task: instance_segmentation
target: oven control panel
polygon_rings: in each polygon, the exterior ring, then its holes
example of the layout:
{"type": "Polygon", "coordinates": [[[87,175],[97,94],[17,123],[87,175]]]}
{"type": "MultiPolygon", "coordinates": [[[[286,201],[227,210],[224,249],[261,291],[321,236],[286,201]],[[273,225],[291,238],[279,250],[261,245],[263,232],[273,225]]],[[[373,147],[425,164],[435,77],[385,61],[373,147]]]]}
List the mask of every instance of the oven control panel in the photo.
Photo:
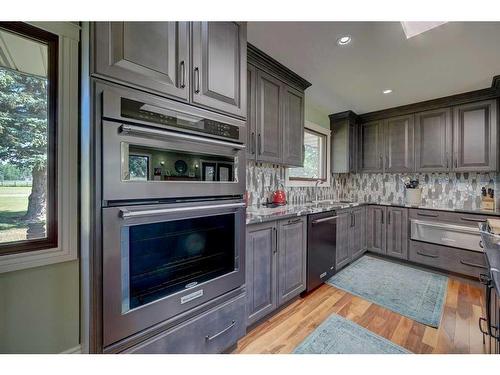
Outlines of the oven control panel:
{"type": "Polygon", "coordinates": [[[126,98],[121,98],[121,115],[128,118],[185,129],[193,130],[212,135],[239,140],[239,127],[221,122],[196,116],[190,114],[164,108],[157,107],[126,98]]]}

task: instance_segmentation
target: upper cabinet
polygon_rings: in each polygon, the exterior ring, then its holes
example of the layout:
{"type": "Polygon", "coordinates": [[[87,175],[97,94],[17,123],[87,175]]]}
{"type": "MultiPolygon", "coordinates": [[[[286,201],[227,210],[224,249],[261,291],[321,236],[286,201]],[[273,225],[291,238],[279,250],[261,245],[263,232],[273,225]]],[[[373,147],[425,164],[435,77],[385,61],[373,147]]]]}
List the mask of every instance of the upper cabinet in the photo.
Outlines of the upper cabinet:
{"type": "Polygon", "coordinates": [[[242,117],[246,117],[246,25],[233,22],[193,22],[192,51],[193,60],[192,65],[192,94],[193,102],[217,110],[242,117]]]}
{"type": "Polygon", "coordinates": [[[453,111],[454,117],[454,157],[453,167],[455,171],[463,172],[470,171],[494,171],[497,167],[497,125],[496,108],[497,104],[495,100],[489,100],[480,102],[467,104],[455,107],[453,111]]]}
{"type": "Polygon", "coordinates": [[[415,166],[417,172],[445,172],[449,171],[451,163],[450,161],[452,152],[452,121],[450,108],[442,108],[444,109],[432,110],[415,114],[415,166]]]}
{"type": "Polygon", "coordinates": [[[248,103],[247,125],[248,129],[247,156],[249,160],[254,160],[258,162],[266,162],[291,166],[303,166],[304,109],[305,103],[304,91],[311,84],[253,46],[248,43],[248,63],[247,74],[252,76],[247,79],[247,84],[251,86],[247,91],[248,103]]]}
{"type": "Polygon", "coordinates": [[[97,76],[192,104],[239,118],[246,118],[247,106],[246,95],[247,73],[246,42],[246,24],[229,22],[95,22],[93,30],[93,73],[97,76]]]}
{"type": "Polygon", "coordinates": [[[94,69],[96,73],[110,79],[117,80],[131,84],[140,88],[150,90],[159,94],[171,96],[187,101],[189,97],[189,87],[188,70],[190,65],[189,56],[189,24],[185,22],[96,22],[94,29],[94,69]]]}
{"type": "Polygon", "coordinates": [[[331,159],[332,173],[354,173],[357,169],[357,146],[356,142],[357,136],[357,129],[356,116],[351,110],[330,116],[330,127],[332,136],[331,147],[331,159]]]}
{"type": "Polygon", "coordinates": [[[407,115],[391,118],[385,121],[384,141],[385,147],[385,172],[410,172],[414,171],[414,115],[407,115]]]}
{"type": "Polygon", "coordinates": [[[383,132],[384,121],[375,121],[366,123],[360,125],[359,130],[359,163],[358,168],[360,172],[383,172],[384,168],[384,162],[383,149],[384,145],[383,132]]]}

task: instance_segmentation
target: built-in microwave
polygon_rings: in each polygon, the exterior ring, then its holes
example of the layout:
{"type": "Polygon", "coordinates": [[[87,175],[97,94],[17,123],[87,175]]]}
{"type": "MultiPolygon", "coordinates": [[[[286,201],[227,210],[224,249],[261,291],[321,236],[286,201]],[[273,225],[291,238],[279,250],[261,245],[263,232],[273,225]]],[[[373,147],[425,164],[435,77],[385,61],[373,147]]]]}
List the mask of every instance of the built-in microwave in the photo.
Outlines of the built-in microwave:
{"type": "Polygon", "coordinates": [[[245,190],[245,132],[240,129],[244,124],[239,120],[216,114],[165,99],[129,92],[123,93],[109,90],[103,92],[103,117],[102,130],[103,152],[103,200],[108,201],[194,197],[242,196],[245,190]]]}

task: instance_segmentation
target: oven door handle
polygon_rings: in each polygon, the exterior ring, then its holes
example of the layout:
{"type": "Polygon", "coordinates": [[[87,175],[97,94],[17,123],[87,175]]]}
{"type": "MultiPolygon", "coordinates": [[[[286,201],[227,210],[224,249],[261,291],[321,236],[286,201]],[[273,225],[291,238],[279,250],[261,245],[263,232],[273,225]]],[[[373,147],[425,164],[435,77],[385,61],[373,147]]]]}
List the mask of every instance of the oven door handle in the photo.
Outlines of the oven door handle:
{"type": "Polygon", "coordinates": [[[245,203],[234,203],[230,204],[210,205],[203,206],[187,207],[164,208],[160,209],[155,209],[131,211],[125,208],[120,208],[120,217],[125,220],[128,219],[140,217],[154,216],[174,213],[196,211],[201,211],[215,209],[240,208],[245,207],[245,203]]]}
{"type": "Polygon", "coordinates": [[[120,132],[124,134],[140,135],[145,136],[153,137],[172,138],[180,139],[190,141],[200,142],[213,145],[222,146],[232,148],[239,150],[245,149],[245,145],[236,143],[213,139],[187,134],[164,130],[152,128],[148,128],[131,125],[124,125],[126,124],[120,126],[120,132]]]}

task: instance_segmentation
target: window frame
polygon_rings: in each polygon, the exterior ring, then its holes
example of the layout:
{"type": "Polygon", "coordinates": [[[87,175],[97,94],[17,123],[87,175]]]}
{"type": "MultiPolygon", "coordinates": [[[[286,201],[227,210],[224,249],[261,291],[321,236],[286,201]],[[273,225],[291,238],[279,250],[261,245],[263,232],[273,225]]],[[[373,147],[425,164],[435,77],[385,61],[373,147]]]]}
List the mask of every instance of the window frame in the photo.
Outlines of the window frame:
{"type": "Polygon", "coordinates": [[[305,120],[304,131],[308,131],[326,137],[325,146],[324,159],[325,177],[320,179],[299,177],[291,177],[289,174],[290,167],[285,169],[285,181],[286,186],[295,187],[299,187],[316,186],[317,181],[320,180],[321,181],[318,185],[318,187],[325,187],[330,186],[330,154],[329,152],[330,148],[331,134],[330,130],[314,123],[305,120]]]}
{"type": "Polygon", "coordinates": [[[46,237],[38,239],[30,239],[0,243],[0,258],[6,255],[30,252],[57,247],[58,241],[58,213],[57,200],[58,156],[57,145],[58,123],[58,98],[59,52],[59,39],[57,35],[47,31],[22,22],[0,22],[0,28],[7,31],[47,45],[47,63],[48,69],[47,73],[48,87],[47,130],[47,182],[46,237]]]}
{"type": "MultiPolygon", "coordinates": [[[[57,213],[58,229],[57,244],[51,248],[8,254],[0,256],[0,273],[9,272],[63,262],[72,261],[78,259],[80,235],[79,226],[79,213],[82,208],[80,204],[79,170],[80,130],[79,123],[80,115],[86,115],[86,112],[80,112],[79,72],[80,26],[74,22],[47,22],[32,21],[25,23],[58,36],[58,50],[57,113],[58,123],[56,143],[57,147],[57,213]]],[[[88,94],[83,94],[82,105],[88,105],[88,94]]],[[[82,232],[87,233],[88,228],[84,227],[82,232]]],[[[81,142],[86,143],[87,139],[83,138],[81,142]]]]}

